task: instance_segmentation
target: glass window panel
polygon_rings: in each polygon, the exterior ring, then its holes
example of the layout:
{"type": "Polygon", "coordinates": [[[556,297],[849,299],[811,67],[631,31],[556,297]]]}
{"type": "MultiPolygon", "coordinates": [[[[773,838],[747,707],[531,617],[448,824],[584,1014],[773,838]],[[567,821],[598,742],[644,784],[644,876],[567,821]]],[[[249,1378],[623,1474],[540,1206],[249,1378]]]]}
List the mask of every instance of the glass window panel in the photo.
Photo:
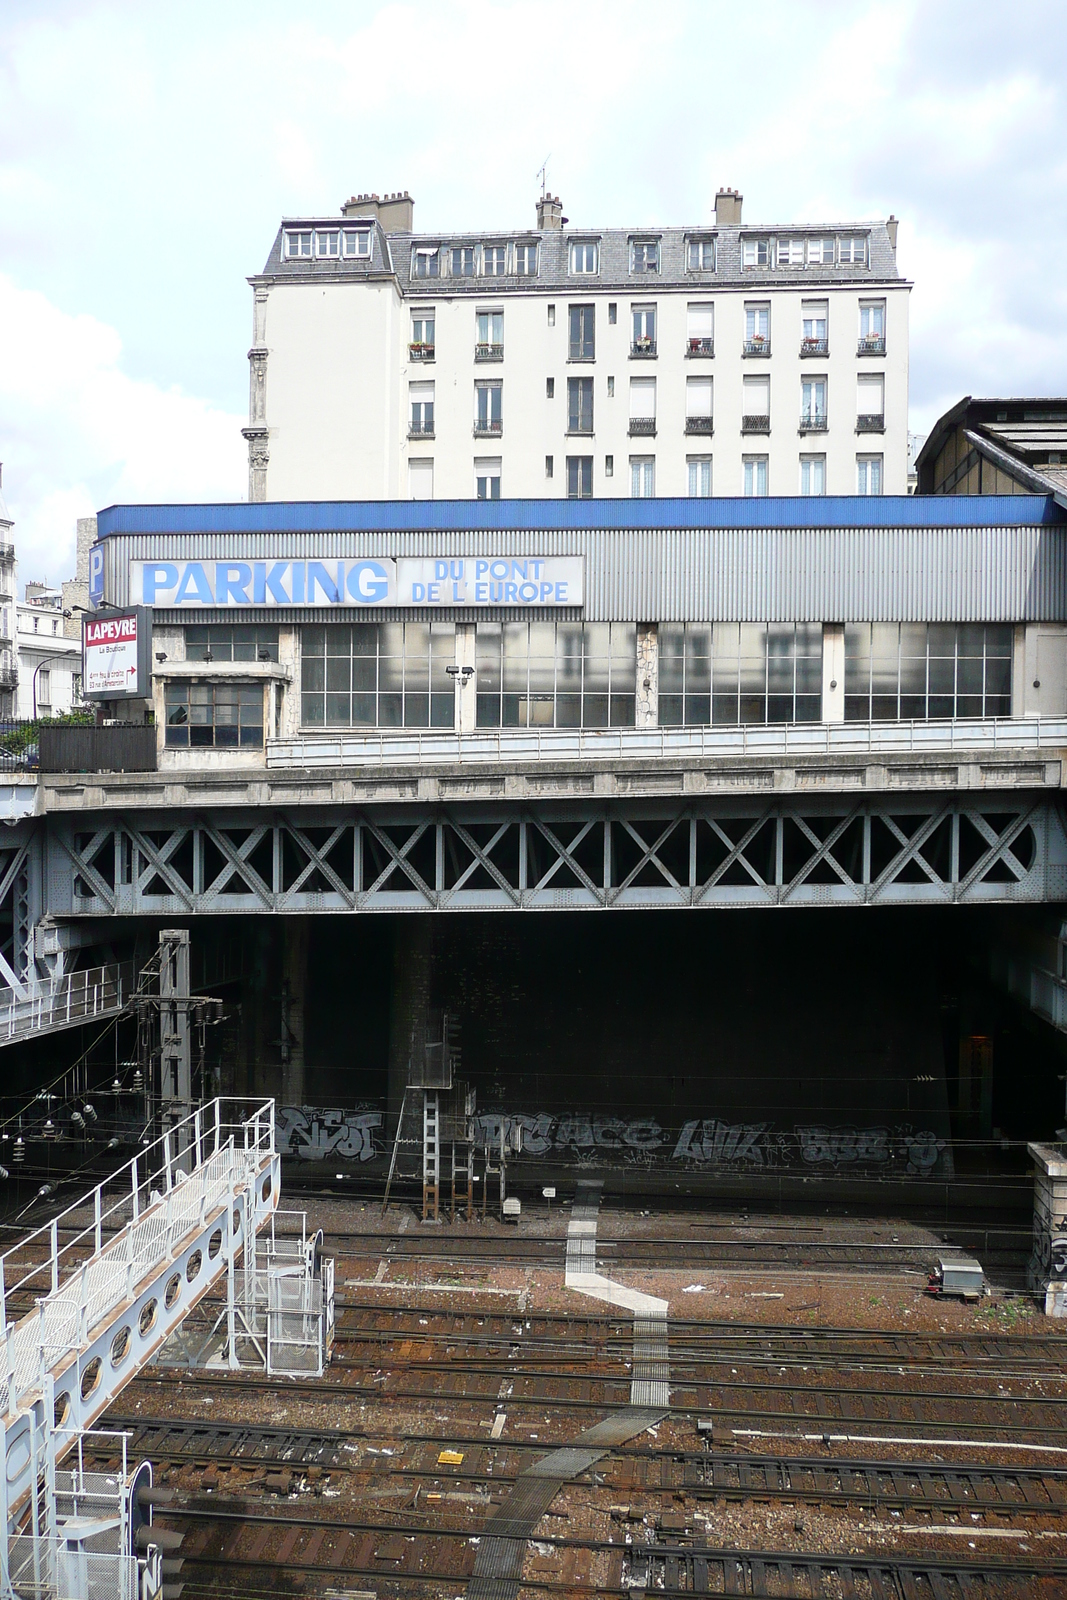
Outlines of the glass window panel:
{"type": "Polygon", "coordinates": [[[985,626],[981,624],[960,624],[956,630],[956,647],[959,657],[980,658],[984,655],[985,626]]]}
{"type": "Polygon", "coordinates": [[[378,662],[378,676],[379,690],[398,694],[403,688],[403,659],[399,657],[381,656],[378,662]]]}
{"type": "Polygon", "coordinates": [[[320,694],[311,694],[303,693],[302,698],[301,717],[304,725],[313,726],[322,726],[324,721],[324,696],[320,694]]]}
{"type": "Polygon", "coordinates": [[[376,700],[374,695],[370,693],[357,693],[352,695],[352,725],[357,726],[374,726],[376,721],[376,700]]]}
{"type": "MultiPolygon", "coordinates": [[[[661,692],[658,703],[658,721],[661,726],[681,726],[683,721],[683,699],[681,693],[673,693],[665,694],[661,692]]],[[[662,667],[661,663],[660,676],[661,687],[663,682],[662,667]]]]}
{"type": "Polygon", "coordinates": [[[326,687],[328,691],[348,691],[351,686],[351,663],[349,657],[327,659],[326,666],[326,687]]]}
{"type": "Polygon", "coordinates": [[[928,701],[928,716],[932,719],[951,719],[954,714],[954,699],[951,694],[937,695],[931,694],[928,701]]]}
{"type": "Polygon", "coordinates": [[[959,718],[980,718],[983,713],[983,700],[981,694],[961,694],[957,695],[955,705],[955,716],[959,718]]]}
{"type": "Polygon", "coordinates": [[[1011,680],[1011,661],[997,658],[987,660],[985,664],[985,691],[988,696],[1010,696],[1011,680]]]}
{"type": "MultiPolygon", "coordinates": [[[[373,692],[376,687],[376,662],[373,658],[359,657],[353,657],[351,664],[351,684],[353,691],[366,691],[373,692]]],[[[340,685],[331,685],[332,688],[340,685]]]]}
{"type": "Polygon", "coordinates": [[[423,728],[429,726],[429,693],[406,693],[404,699],[404,725],[408,727],[418,727],[423,728]]]}
{"type": "Polygon", "coordinates": [[[1006,717],[1010,715],[1010,696],[993,696],[987,695],[985,705],[985,716],[990,717],[1006,717]]]}
{"type": "Polygon", "coordinates": [[[620,695],[612,692],[609,703],[609,721],[611,727],[635,726],[635,697],[630,695],[620,695]]]}
{"type": "Polygon", "coordinates": [[[708,693],[701,694],[687,694],[685,698],[685,706],[684,723],[689,726],[710,724],[711,712],[711,698],[708,693]]]}
{"type": "Polygon", "coordinates": [[[369,623],[358,623],[353,625],[351,630],[352,638],[351,648],[353,656],[376,656],[378,647],[378,625],[369,623]]]}
{"type": "Polygon", "coordinates": [[[740,651],[740,624],[733,622],[715,623],[712,635],[714,658],[717,666],[719,662],[737,661],[740,651]]]}
{"type": "Polygon", "coordinates": [[[435,727],[450,728],[454,726],[455,712],[455,702],[454,693],[441,693],[431,693],[430,700],[430,714],[431,726],[435,727]]]}
{"type": "Polygon", "coordinates": [[[907,721],[924,719],[926,715],[926,695],[915,695],[901,694],[899,702],[899,715],[901,719],[907,721]]]}
{"type": "MultiPolygon", "coordinates": [[[[925,696],[927,685],[927,662],[923,659],[907,658],[901,661],[899,672],[899,691],[904,694],[925,696]]],[[[895,674],[885,670],[878,678],[879,687],[887,690],[892,685],[895,674]]]]}
{"type": "Polygon", "coordinates": [[[326,641],[326,655],[337,657],[342,656],[347,657],[351,654],[351,628],[344,626],[330,626],[325,629],[326,641]]]}
{"type": "Polygon", "coordinates": [[[402,696],[399,692],[380,693],[378,699],[379,727],[399,727],[403,725],[402,711],[403,703],[402,696]]]}
{"type": "MultiPolygon", "coordinates": [[[[957,694],[961,696],[981,695],[983,691],[984,664],[981,659],[961,657],[957,665],[957,679],[956,686],[957,694]]],[[[980,710],[976,713],[968,712],[959,714],[981,714],[980,710]]]]}
{"type": "Polygon", "coordinates": [[[326,721],[328,725],[348,725],[350,718],[350,712],[351,700],[349,694],[327,693],[326,698],[326,721]]]}
{"type": "Polygon", "coordinates": [[[931,658],[929,664],[929,695],[951,695],[955,688],[956,663],[954,659],[931,658]]]}
{"type": "Polygon", "coordinates": [[[500,700],[498,694],[479,693],[477,697],[476,720],[478,727],[496,727],[500,725],[500,700]]]}
{"type": "Polygon", "coordinates": [[[302,688],[306,691],[322,691],[325,685],[324,662],[322,658],[304,657],[301,666],[301,672],[302,688]]]}
{"type": "Polygon", "coordinates": [[[986,655],[1006,658],[1010,660],[1012,653],[1012,628],[1010,624],[987,625],[985,632],[986,655]]]}
{"type": "Polygon", "coordinates": [[[952,658],[956,655],[956,638],[957,630],[954,624],[930,623],[928,629],[929,653],[931,657],[952,658]]]}
{"type": "Polygon", "coordinates": [[[321,626],[304,625],[301,630],[301,644],[303,656],[318,655],[323,655],[325,651],[325,628],[321,626]]]}
{"type": "Polygon", "coordinates": [[[736,725],[739,721],[739,702],[736,694],[727,694],[716,692],[712,698],[712,719],[715,724],[736,725]]]}

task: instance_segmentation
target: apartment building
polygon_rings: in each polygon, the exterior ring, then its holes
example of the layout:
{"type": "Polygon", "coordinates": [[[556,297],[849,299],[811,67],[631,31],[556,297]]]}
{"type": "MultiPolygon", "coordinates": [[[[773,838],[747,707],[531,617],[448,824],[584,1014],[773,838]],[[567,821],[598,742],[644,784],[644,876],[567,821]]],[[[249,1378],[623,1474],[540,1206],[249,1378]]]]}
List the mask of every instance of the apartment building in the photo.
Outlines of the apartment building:
{"type": "Polygon", "coordinates": [[[714,222],[689,228],[571,228],[558,198],[544,196],[528,233],[416,234],[410,195],[357,195],[334,217],[285,220],[262,273],[253,277],[254,327],[250,359],[249,493],[252,500],[564,497],[738,496],[905,493],[907,488],[908,293],[896,264],[897,221],[779,226],[742,224],[742,195],[723,188],[716,197],[714,222]]]}

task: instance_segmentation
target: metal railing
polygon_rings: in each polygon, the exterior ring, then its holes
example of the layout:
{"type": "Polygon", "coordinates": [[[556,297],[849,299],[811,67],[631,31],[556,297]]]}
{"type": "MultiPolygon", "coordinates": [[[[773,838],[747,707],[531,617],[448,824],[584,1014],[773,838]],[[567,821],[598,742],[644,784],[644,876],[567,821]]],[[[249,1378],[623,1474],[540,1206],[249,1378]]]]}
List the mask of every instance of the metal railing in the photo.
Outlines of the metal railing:
{"type": "Polygon", "coordinates": [[[180,1121],[120,1169],[0,1257],[0,1324],[8,1331],[0,1343],[0,1409],[10,1420],[26,1402],[43,1392],[46,1378],[89,1343],[90,1332],[120,1305],[134,1300],[138,1285],[179,1253],[182,1241],[230,1199],[236,1186],[250,1185],[265,1160],[275,1155],[274,1101],[265,1101],[233,1122],[222,1120],[222,1101],[217,1100],[180,1121]],[[9,1295],[36,1298],[36,1309],[9,1326],[5,1312],[9,1295]],[[72,1236],[61,1247],[58,1235],[69,1230],[72,1236]],[[27,1264],[24,1254],[45,1254],[27,1264]]]}
{"type": "Polygon", "coordinates": [[[656,421],[655,417],[630,417],[629,422],[629,427],[628,431],[630,436],[655,436],[657,431],[656,421]]]}
{"type": "Polygon", "coordinates": [[[828,430],[828,422],[826,410],[813,410],[801,413],[799,428],[800,433],[823,432],[828,430]]]}
{"type": "Polygon", "coordinates": [[[858,339],[857,354],[861,356],[868,355],[884,355],[886,351],[886,342],[884,336],[865,336],[858,339]]]}
{"type": "Polygon", "coordinates": [[[502,434],[502,419],[478,419],[474,425],[474,434],[475,438],[484,437],[494,437],[502,434]]]}
{"type": "Polygon", "coordinates": [[[431,361],[435,359],[435,345],[427,342],[414,342],[409,344],[409,356],[410,360],[431,361]]]}
{"type": "Polygon", "coordinates": [[[116,1014],[127,1004],[136,987],[136,972],[133,963],[113,963],[46,980],[28,980],[18,989],[0,988],[0,1045],[45,1032],[76,1025],[89,1020],[116,1014]]]}
{"type": "Polygon", "coordinates": [[[714,342],[712,338],[706,338],[690,337],[687,342],[686,357],[696,357],[705,356],[710,357],[714,355],[714,342]]]}
{"type": "Polygon", "coordinates": [[[885,431],[885,420],[884,413],[876,414],[861,414],[857,415],[856,432],[874,432],[881,433],[885,431]]]}
{"type": "Polygon", "coordinates": [[[630,352],[631,357],[655,357],[657,353],[657,340],[650,338],[642,338],[631,341],[630,352]]]}
{"type": "Polygon", "coordinates": [[[421,437],[434,437],[435,429],[433,420],[420,420],[412,419],[408,425],[408,438],[421,437]]]}
{"type": "Polygon", "coordinates": [[[592,729],[512,728],[459,733],[449,731],[351,732],[267,741],[267,768],[310,768],[456,762],[468,764],[600,759],[752,757],[910,753],[934,755],[956,751],[979,755],[995,751],[1055,750],[1067,747],[1067,720],[1058,718],[773,724],[726,726],[592,729]]]}
{"type": "Polygon", "coordinates": [[[742,415],[742,433],[751,434],[770,434],[770,419],[769,414],[742,415]]]}
{"type": "Polygon", "coordinates": [[[499,361],[503,360],[504,348],[502,343],[476,343],[475,350],[475,360],[480,362],[499,361]]]}
{"type": "Polygon", "coordinates": [[[771,347],[769,338],[757,336],[745,340],[743,346],[743,356],[770,356],[771,347]]]}
{"type": "Polygon", "coordinates": [[[828,356],[828,339],[802,338],[800,352],[801,357],[828,356]]]}
{"type": "Polygon", "coordinates": [[[690,435],[696,435],[709,436],[713,435],[714,429],[713,416],[687,416],[685,424],[685,434],[690,435]]]}

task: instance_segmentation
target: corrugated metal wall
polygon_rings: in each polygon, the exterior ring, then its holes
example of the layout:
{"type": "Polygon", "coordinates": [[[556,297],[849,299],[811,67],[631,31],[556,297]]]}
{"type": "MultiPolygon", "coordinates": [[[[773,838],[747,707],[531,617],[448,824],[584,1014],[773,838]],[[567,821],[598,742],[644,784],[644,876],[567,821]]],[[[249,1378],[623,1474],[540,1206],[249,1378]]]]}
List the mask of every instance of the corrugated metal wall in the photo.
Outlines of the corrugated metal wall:
{"type": "MultiPolygon", "coordinates": [[[[261,560],[388,556],[585,555],[586,603],[582,614],[589,620],[914,621],[1067,621],[1067,527],[1047,524],[1017,526],[568,529],[215,533],[113,534],[104,541],[106,594],[115,604],[127,603],[129,560],[261,560]]],[[[437,618],[510,615],[495,609],[452,611],[433,611],[437,618]]],[[[293,621],[323,615],[320,609],[294,608],[285,612],[293,621]]],[[[384,614],[380,612],[330,608],[339,619],[384,614]]],[[[241,618],[278,617],[278,612],[247,608],[241,618]]],[[[214,613],[181,612],[186,621],[214,613]]]]}

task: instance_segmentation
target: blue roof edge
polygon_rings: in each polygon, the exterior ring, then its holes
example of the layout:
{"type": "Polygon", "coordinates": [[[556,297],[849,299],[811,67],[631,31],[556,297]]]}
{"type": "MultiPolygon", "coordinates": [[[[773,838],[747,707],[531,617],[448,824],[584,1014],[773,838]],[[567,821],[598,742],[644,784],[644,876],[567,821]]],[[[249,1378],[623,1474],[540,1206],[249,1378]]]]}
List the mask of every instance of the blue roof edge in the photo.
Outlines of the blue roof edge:
{"type": "Polygon", "coordinates": [[[1050,495],[985,495],[769,497],[760,498],[542,499],[378,501],[283,501],[110,506],[98,513],[98,538],[122,534],[390,531],[626,529],[877,527],[1029,526],[1067,521],[1067,511],[1050,495]]]}

